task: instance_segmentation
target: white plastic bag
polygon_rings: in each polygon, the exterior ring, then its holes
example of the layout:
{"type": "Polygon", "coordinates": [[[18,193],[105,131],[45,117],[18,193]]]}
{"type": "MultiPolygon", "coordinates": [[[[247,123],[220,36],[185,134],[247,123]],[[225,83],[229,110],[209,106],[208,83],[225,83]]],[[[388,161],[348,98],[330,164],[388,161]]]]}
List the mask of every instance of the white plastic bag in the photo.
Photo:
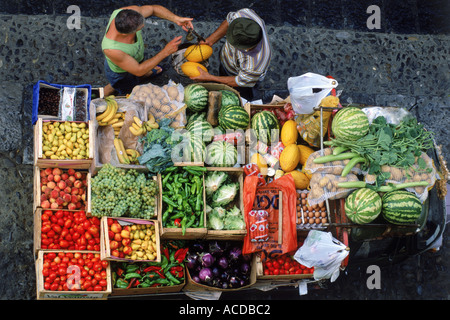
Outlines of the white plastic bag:
{"type": "Polygon", "coordinates": [[[332,283],[338,278],[341,264],[349,253],[349,248],[345,245],[333,237],[331,233],[317,230],[310,230],[305,240],[303,245],[298,249],[294,255],[294,259],[303,265],[309,268],[314,267],[314,273],[313,275],[315,280],[329,279],[332,283]]]}
{"type": "Polygon", "coordinates": [[[330,93],[332,89],[337,87],[338,83],[335,79],[331,79],[321,75],[313,73],[307,73],[300,76],[288,78],[287,84],[293,109],[297,114],[312,114],[315,107],[319,106],[320,102],[330,93]]]}

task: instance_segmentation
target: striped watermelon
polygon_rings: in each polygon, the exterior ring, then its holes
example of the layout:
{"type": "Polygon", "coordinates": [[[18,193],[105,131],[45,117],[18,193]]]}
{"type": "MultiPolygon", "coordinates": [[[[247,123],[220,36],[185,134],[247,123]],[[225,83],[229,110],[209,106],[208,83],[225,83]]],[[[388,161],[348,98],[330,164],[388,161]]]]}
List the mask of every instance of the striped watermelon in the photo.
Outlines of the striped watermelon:
{"type": "Polygon", "coordinates": [[[211,166],[218,167],[231,167],[235,165],[237,161],[237,150],[235,146],[227,142],[223,141],[215,141],[207,146],[206,151],[206,163],[211,166]]]}
{"type": "Polygon", "coordinates": [[[248,127],[250,119],[249,115],[243,107],[235,105],[230,106],[226,107],[219,112],[218,122],[221,127],[226,130],[229,129],[237,130],[238,129],[245,129],[248,127]]]}
{"type": "Polygon", "coordinates": [[[274,114],[268,111],[263,110],[253,115],[251,122],[251,127],[257,139],[265,143],[270,143],[274,139],[273,135],[275,132],[278,138],[279,136],[280,125],[278,120],[274,114]],[[276,132],[273,131],[276,130],[276,132]]]}
{"type": "Polygon", "coordinates": [[[197,112],[190,114],[187,118],[187,125],[191,122],[198,120],[206,120],[206,112],[197,112]]]}
{"type": "Polygon", "coordinates": [[[207,89],[201,85],[197,84],[191,84],[186,86],[184,90],[184,101],[186,105],[188,110],[195,112],[203,111],[206,107],[208,103],[209,93],[207,89]]]}
{"type": "Polygon", "coordinates": [[[221,94],[221,107],[224,107],[230,105],[236,105],[240,106],[241,105],[239,97],[233,92],[229,90],[220,90],[221,94]]]}
{"type": "Polygon", "coordinates": [[[395,224],[401,225],[410,224],[414,224],[421,214],[422,210],[422,205],[418,197],[413,193],[409,192],[405,190],[398,190],[386,193],[382,196],[382,216],[389,222],[395,224]]]}
{"type": "Polygon", "coordinates": [[[183,151],[183,158],[182,156],[184,162],[204,162],[205,156],[206,146],[200,135],[198,135],[188,131],[184,135],[182,153],[183,151]]]}
{"type": "Polygon", "coordinates": [[[354,141],[364,136],[368,133],[369,129],[369,121],[367,115],[363,111],[358,108],[354,107],[345,107],[337,112],[335,116],[332,121],[332,126],[331,128],[334,135],[337,139],[348,140],[354,141]]]}
{"type": "Polygon", "coordinates": [[[354,223],[361,224],[366,224],[371,222],[377,218],[381,212],[382,206],[382,200],[378,193],[371,189],[367,188],[362,188],[354,191],[345,199],[345,212],[348,219],[354,223]]]}
{"type": "Polygon", "coordinates": [[[212,126],[208,121],[204,120],[197,120],[189,122],[185,128],[193,134],[198,135],[204,142],[206,142],[210,143],[214,136],[214,130],[212,126]]]}

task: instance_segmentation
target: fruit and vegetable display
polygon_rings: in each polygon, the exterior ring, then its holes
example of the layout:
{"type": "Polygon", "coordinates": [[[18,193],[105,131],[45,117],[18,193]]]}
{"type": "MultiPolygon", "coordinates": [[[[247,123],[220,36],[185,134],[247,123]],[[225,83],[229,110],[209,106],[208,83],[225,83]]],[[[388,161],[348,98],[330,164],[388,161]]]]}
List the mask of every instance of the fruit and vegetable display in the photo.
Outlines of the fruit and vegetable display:
{"type": "Polygon", "coordinates": [[[204,174],[207,169],[203,167],[185,166],[183,167],[171,167],[165,170],[161,176],[162,213],[161,222],[163,228],[181,228],[183,236],[188,228],[204,228],[204,174]]]}
{"type": "Polygon", "coordinates": [[[40,187],[40,206],[44,209],[57,209],[80,210],[86,210],[88,180],[87,175],[88,173],[84,170],[53,168],[39,169],[40,177],[39,176],[40,187]]]}
{"type": "Polygon", "coordinates": [[[107,269],[109,265],[108,261],[99,259],[101,254],[93,252],[84,253],[82,252],[43,252],[42,274],[44,279],[43,286],[44,290],[55,291],[88,291],[97,292],[106,291],[108,286],[108,278],[107,269]]]}
{"type": "Polygon", "coordinates": [[[41,249],[45,249],[54,250],[58,249],[69,250],[79,250],[100,251],[100,220],[96,217],[89,217],[84,210],[77,211],[59,210],[55,211],[51,210],[43,210],[41,216],[41,249]]]}
{"type": "Polygon", "coordinates": [[[143,172],[139,172],[134,169],[124,169],[115,167],[109,164],[105,164],[91,180],[91,215],[98,217],[104,216],[117,217],[123,216],[146,219],[150,219],[156,217],[156,195],[158,190],[157,183],[150,174],[143,172]]]}
{"type": "Polygon", "coordinates": [[[111,265],[112,271],[112,281],[113,287],[119,289],[146,288],[183,285],[185,281],[185,260],[188,250],[185,246],[184,241],[168,241],[161,245],[161,262],[137,262],[133,263],[112,261],[111,265]]]}
{"type": "MultiPolygon", "coordinates": [[[[440,173],[428,153],[434,146],[434,134],[411,116],[395,119],[382,115],[373,116],[368,108],[340,105],[338,96],[329,96],[320,106],[327,109],[326,130],[313,132],[321,137],[320,146],[304,138],[304,117],[298,117],[289,102],[266,105],[243,104],[238,92],[223,85],[194,83],[184,86],[170,82],[166,86],[148,85],[136,87],[125,100],[138,102],[145,107],[140,114],[119,109],[119,97],[105,97],[106,107],[97,111],[93,120],[97,130],[109,130],[110,138],[100,141],[110,145],[116,164],[105,163],[80,169],[63,166],[65,160],[89,159],[89,123],[73,121],[43,121],[42,134],[43,160],[61,161],[61,167],[43,167],[36,171],[36,203],[41,210],[37,237],[39,254],[44,251],[42,263],[43,286],[45,290],[103,292],[110,286],[122,294],[136,294],[140,290],[181,290],[185,285],[207,290],[235,290],[250,287],[261,276],[273,280],[312,278],[318,268],[304,266],[294,258],[294,253],[308,233],[317,231],[334,232],[344,224],[346,231],[385,224],[389,230],[418,230],[426,211],[424,205],[440,173]],[[70,266],[77,266],[82,274],[75,282],[70,279],[70,266]],[[250,239],[252,243],[252,254],[245,245],[250,239]]],[[[212,55],[212,47],[197,44],[187,49],[182,69],[189,77],[212,55]]]]}
{"type": "Polygon", "coordinates": [[[186,266],[190,277],[195,283],[212,287],[223,289],[234,289],[246,286],[250,284],[251,263],[251,255],[242,255],[242,245],[240,242],[226,241],[197,241],[190,244],[188,254],[186,258],[186,266]]]}
{"type": "Polygon", "coordinates": [[[138,223],[131,223],[123,225],[119,220],[111,218],[107,218],[107,228],[109,244],[109,252],[112,257],[134,260],[148,260],[152,261],[157,260],[158,256],[157,239],[155,224],[142,222],[138,223]]]}

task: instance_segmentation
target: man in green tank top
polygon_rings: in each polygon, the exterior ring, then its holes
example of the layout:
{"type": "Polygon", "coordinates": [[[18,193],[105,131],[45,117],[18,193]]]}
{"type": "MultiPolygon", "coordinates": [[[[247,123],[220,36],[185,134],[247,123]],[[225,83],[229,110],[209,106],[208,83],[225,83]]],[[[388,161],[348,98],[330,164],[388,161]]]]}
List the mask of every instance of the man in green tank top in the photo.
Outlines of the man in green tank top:
{"type": "Polygon", "coordinates": [[[175,37],[159,52],[149,59],[144,59],[144,45],[141,31],[145,24],[145,18],[153,16],[173,22],[187,31],[191,27],[193,30],[192,18],[182,17],[176,15],[169,10],[159,5],[145,5],[143,6],[132,6],[124,7],[113,12],[108,23],[105,34],[102,41],[102,50],[105,56],[105,62],[104,64],[106,77],[108,78],[109,84],[104,87],[104,95],[107,96],[116,92],[121,95],[125,95],[131,92],[134,87],[140,83],[142,79],[148,77],[153,74],[162,72],[161,67],[157,65],[167,57],[176,52],[181,42],[182,36],[175,37]]]}

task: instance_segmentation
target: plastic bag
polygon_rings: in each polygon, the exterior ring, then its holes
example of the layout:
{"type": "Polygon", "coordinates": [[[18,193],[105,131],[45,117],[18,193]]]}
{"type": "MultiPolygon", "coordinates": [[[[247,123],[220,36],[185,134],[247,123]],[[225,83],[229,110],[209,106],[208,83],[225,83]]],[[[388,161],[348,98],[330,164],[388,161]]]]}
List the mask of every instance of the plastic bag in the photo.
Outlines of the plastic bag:
{"type": "Polygon", "coordinates": [[[293,109],[298,114],[311,114],[315,111],[313,109],[319,105],[323,98],[325,98],[332,90],[338,86],[338,82],[334,79],[331,79],[321,75],[313,73],[307,73],[300,76],[288,78],[287,84],[293,109]]]}
{"type": "Polygon", "coordinates": [[[364,113],[368,116],[369,124],[371,124],[373,120],[380,116],[385,116],[387,123],[392,124],[398,124],[407,117],[412,117],[412,114],[403,108],[393,107],[366,107],[361,109],[364,113]]]}
{"type": "Polygon", "coordinates": [[[343,188],[337,187],[338,183],[344,182],[357,181],[359,180],[355,174],[351,173],[347,174],[344,178],[340,175],[336,175],[327,173],[315,172],[312,176],[310,180],[310,191],[308,194],[307,201],[310,206],[312,206],[328,199],[331,200],[339,199],[347,197],[355,188],[343,188]]]}
{"type": "Polygon", "coordinates": [[[185,126],[186,122],[186,115],[185,113],[186,107],[184,103],[184,87],[180,84],[176,84],[170,80],[167,84],[161,87],[150,83],[141,85],[135,86],[128,98],[134,100],[143,102],[147,108],[147,112],[151,112],[157,121],[163,118],[171,118],[173,121],[171,126],[175,128],[181,128],[185,126]]]}
{"type": "Polygon", "coordinates": [[[244,183],[244,215],[247,231],[243,245],[243,254],[250,254],[256,252],[263,252],[264,254],[271,255],[283,254],[297,249],[296,210],[296,190],[294,181],[291,175],[286,175],[264,186],[258,187],[259,180],[256,175],[250,175],[245,178],[244,183]],[[263,210],[267,212],[264,216],[264,227],[268,226],[268,235],[264,237],[264,241],[251,241],[256,238],[254,232],[250,229],[255,221],[249,214],[253,211],[263,210]],[[282,199],[280,200],[280,191],[282,199]]]}
{"type": "Polygon", "coordinates": [[[332,283],[338,278],[342,261],[348,256],[350,249],[341,242],[333,237],[331,233],[317,230],[310,230],[302,246],[294,253],[294,259],[301,264],[309,268],[314,267],[314,279],[317,280],[329,279],[332,283]]]}

